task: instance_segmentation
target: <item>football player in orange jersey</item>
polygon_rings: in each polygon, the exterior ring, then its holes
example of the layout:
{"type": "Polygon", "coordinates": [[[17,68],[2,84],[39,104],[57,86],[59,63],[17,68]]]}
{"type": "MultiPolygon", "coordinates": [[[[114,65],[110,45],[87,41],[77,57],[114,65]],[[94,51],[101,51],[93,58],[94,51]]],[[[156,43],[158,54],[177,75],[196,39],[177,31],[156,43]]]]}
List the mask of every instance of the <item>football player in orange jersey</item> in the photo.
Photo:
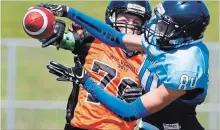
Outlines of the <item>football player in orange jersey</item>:
{"type": "MultiPolygon", "coordinates": [[[[125,50],[118,48],[113,48],[106,45],[97,39],[92,37],[87,31],[83,29],[79,26],[73,23],[69,27],[69,31],[74,32],[73,34],[69,32],[65,32],[61,43],[55,43],[59,47],[73,51],[73,53],[78,55],[80,61],[84,66],[90,73],[91,77],[98,82],[105,90],[121,99],[126,99],[127,102],[131,102],[138,96],[142,95],[140,86],[140,82],[138,80],[137,72],[143,59],[143,54],[138,51],[133,51],[125,50]]],[[[113,130],[122,129],[120,130],[129,129],[135,129],[136,121],[128,123],[117,117],[117,116],[107,109],[94,98],[88,92],[82,88],[76,87],[72,87],[74,88],[70,95],[67,107],[67,119],[66,130],[81,129],[109,129],[113,130]],[[79,88],[79,94],[78,91],[79,88]]],[[[111,1],[107,7],[105,19],[107,24],[113,27],[117,30],[121,32],[137,35],[142,34],[141,29],[145,22],[150,19],[151,15],[151,9],[150,5],[148,1],[111,1]]],[[[42,44],[44,48],[55,41],[46,41],[42,44]]],[[[67,74],[71,69],[64,66],[63,67],[67,72],[62,72],[67,74]]],[[[49,72],[58,74],[52,71],[49,72]]],[[[59,78],[58,78],[58,80],[64,80],[59,78]]]]}

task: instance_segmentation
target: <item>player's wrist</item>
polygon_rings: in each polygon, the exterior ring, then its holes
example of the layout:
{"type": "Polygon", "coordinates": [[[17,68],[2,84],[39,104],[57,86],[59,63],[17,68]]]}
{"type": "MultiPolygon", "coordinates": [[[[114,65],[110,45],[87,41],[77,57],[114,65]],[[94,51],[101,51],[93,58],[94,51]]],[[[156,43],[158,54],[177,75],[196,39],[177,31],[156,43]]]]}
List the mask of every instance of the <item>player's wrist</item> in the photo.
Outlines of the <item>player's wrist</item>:
{"type": "Polygon", "coordinates": [[[91,78],[88,74],[87,72],[81,80],[81,83],[84,84],[85,84],[86,81],[90,78],[91,78]]]}
{"type": "Polygon", "coordinates": [[[75,74],[75,78],[79,81],[79,83],[83,86],[85,83],[90,77],[84,67],[75,67],[77,68],[73,68],[75,69],[73,70],[75,74]]]}
{"type": "Polygon", "coordinates": [[[60,44],[60,48],[67,50],[73,51],[75,47],[76,41],[72,32],[67,31],[67,32],[64,33],[63,38],[60,44]]]}
{"type": "Polygon", "coordinates": [[[55,16],[66,17],[67,16],[69,9],[69,7],[65,5],[61,5],[61,7],[62,11],[58,12],[60,11],[56,11],[59,13],[55,16]]]}
{"type": "MultiPolygon", "coordinates": [[[[82,87],[88,91],[89,93],[93,93],[92,92],[93,89],[91,88],[99,86],[95,84],[97,83],[92,79],[92,78],[88,76],[88,77],[83,80],[85,81],[80,83],[82,83],[82,87]]],[[[98,88],[97,87],[97,89],[98,89],[98,88]]]]}

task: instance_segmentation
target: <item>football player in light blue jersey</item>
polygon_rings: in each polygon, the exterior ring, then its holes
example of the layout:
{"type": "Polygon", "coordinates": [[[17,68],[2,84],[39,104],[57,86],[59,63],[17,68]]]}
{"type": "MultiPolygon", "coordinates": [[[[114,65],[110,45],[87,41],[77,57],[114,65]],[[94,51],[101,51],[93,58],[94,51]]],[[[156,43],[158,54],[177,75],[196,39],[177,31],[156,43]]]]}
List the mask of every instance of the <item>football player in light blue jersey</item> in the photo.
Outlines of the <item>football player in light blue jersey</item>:
{"type": "MultiPolygon", "coordinates": [[[[204,129],[197,120],[195,110],[196,106],[204,102],[207,93],[208,85],[209,51],[202,41],[203,35],[209,22],[210,18],[209,12],[207,7],[203,1],[164,1],[163,3],[156,6],[154,11],[154,15],[145,27],[145,33],[141,36],[135,36],[118,32],[103,23],[72,8],[62,5],[41,4],[41,6],[48,8],[58,16],[67,17],[79,24],[86,29],[93,35],[101,40],[108,45],[130,50],[145,51],[146,55],[145,59],[139,71],[139,78],[143,87],[147,93],[140,97],[131,103],[124,102],[107,93],[90,78],[86,71],[79,62],[76,62],[76,66],[72,68],[72,73],[68,75],[69,80],[73,80],[82,85],[82,87],[92,94],[96,98],[109,109],[121,118],[127,121],[132,121],[140,118],[156,126],[160,129],[169,130],[167,129],[184,130],[200,130],[204,129]]],[[[47,67],[59,73],[60,68],[55,65],[47,65],[47,67]]],[[[66,78],[65,74],[62,76],[66,78]]]]}

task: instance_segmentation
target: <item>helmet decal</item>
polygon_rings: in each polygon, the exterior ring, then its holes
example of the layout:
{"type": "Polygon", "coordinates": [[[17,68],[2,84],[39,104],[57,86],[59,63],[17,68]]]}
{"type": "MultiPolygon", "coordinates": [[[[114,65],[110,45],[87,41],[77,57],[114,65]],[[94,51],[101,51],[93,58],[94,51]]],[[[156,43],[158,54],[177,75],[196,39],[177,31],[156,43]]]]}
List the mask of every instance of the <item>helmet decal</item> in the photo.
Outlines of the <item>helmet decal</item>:
{"type": "Polygon", "coordinates": [[[146,10],[145,9],[143,6],[135,4],[129,3],[128,2],[127,9],[128,11],[133,12],[139,12],[144,14],[146,10]]]}
{"type": "Polygon", "coordinates": [[[163,15],[165,12],[165,10],[162,4],[160,2],[156,7],[157,10],[159,14],[163,15]]]}

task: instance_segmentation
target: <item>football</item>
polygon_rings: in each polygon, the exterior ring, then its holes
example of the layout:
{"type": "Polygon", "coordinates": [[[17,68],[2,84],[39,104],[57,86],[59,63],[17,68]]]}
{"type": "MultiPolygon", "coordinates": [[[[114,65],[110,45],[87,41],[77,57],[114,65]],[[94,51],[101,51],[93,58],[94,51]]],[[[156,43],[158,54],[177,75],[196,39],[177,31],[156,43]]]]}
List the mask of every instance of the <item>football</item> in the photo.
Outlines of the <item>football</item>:
{"type": "Polygon", "coordinates": [[[51,11],[45,8],[41,7],[33,7],[28,10],[23,19],[23,28],[26,33],[27,34],[31,37],[40,40],[49,38],[52,34],[54,30],[55,17],[51,11]]]}

